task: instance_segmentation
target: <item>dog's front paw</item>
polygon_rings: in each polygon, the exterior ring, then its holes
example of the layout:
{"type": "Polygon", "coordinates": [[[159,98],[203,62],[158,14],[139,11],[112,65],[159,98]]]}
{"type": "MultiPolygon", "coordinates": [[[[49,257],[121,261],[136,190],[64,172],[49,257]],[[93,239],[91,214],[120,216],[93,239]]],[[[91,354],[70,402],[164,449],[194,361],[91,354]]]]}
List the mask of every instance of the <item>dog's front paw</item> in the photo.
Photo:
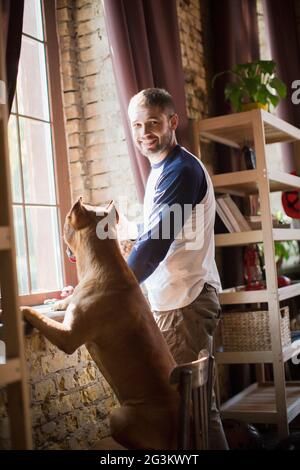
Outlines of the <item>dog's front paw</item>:
{"type": "Polygon", "coordinates": [[[20,307],[21,312],[23,316],[24,326],[25,335],[27,335],[31,333],[33,331],[34,327],[30,322],[28,316],[29,318],[29,312],[30,308],[28,307],[20,307]]]}
{"type": "Polygon", "coordinates": [[[54,303],[51,309],[54,311],[62,311],[67,310],[68,304],[65,302],[63,301],[59,301],[54,303]]]}

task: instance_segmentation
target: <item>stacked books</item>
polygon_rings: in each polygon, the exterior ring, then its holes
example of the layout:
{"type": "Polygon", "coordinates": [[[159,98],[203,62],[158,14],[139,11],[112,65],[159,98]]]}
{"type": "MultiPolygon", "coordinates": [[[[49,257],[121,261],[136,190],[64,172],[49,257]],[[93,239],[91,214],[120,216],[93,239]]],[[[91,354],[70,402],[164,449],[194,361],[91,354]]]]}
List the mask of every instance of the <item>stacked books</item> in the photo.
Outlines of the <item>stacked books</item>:
{"type": "Polygon", "coordinates": [[[233,200],[229,194],[217,196],[216,203],[216,209],[217,213],[222,221],[229,232],[238,232],[251,231],[251,227],[250,225],[233,200]]]}
{"type": "MultiPolygon", "coordinates": [[[[229,232],[241,232],[255,230],[261,230],[262,228],[261,215],[244,216],[229,194],[225,194],[217,197],[216,200],[216,209],[217,213],[225,226],[229,232]]],[[[290,223],[283,223],[278,220],[275,215],[272,215],[272,222],[273,228],[290,228],[290,223]]]]}

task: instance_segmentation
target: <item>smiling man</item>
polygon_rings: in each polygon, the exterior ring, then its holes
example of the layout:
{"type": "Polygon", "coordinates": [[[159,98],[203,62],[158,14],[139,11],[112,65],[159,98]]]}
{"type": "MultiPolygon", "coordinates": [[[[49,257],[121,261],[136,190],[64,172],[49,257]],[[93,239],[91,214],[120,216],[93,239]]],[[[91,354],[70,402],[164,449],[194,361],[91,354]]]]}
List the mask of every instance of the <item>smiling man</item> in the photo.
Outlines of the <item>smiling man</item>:
{"type": "MultiPolygon", "coordinates": [[[[147,183],[144,200],[144,220],[143,229],[139,236],[128,259],[128,263],[140,283],[145,282],[151,307],[156,321],[162,332],[177,363],[182,363],[196,360],[201,349],[211,350],[213,334],[219,320],[220,306],[217,293],[220,287],[220,282],[214,258],[215,253],[214,240],[215,202],[213,187],[209,176],[203,164],[193,155],[177,143],[175,132],[179,121],[171,95],[167,91],[157,88],[149,88],[141,91],[131,99],[128,110],[134,142],[139,151],[148,159],[151,165],[151,170],[147,183]]],[[[213,397],[210,428],[210,449],[226,449],[227,445],[219,414],[213,397]]]]}

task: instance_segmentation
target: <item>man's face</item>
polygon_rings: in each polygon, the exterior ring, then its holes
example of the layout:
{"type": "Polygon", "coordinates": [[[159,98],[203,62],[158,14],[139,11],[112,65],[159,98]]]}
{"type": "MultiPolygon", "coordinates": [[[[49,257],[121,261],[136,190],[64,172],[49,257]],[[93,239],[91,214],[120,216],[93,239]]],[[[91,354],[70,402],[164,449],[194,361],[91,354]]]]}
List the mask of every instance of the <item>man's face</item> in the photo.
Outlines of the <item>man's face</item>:
{"type": "Polygon", "coordinates": [[[172,114],[167,110],[163,110],[159,107],[155,106],[147,107],[145,105],[137,104],[131,107],[129,115],[131,124],[132,133],[135,145],[143,155],[149,158],[151,162],[159,161],[166,157],[176,143],[175,132],[178,122],[178,118],[176,114],[172,114]]]}

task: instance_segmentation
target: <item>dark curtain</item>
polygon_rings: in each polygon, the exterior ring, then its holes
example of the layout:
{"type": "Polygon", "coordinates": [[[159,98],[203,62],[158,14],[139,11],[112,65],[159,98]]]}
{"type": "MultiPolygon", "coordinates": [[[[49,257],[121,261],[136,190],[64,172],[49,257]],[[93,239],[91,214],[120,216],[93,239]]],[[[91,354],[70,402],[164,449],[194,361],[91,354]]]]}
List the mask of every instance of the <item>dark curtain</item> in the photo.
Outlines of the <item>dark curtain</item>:
{"type": "MultiPolygon", "coordinates": [[[[259,42],[256,4],[256,0],[208,0],[210,5],[213,70],[213,74],[230,69],[235,64],[248,62],[259,59],[259,42]]],[[[243,249],[238,247],[223,248],[222,253],[223,288],[244,284],[243,261],[243,249]]],[[[221,173],[241,170],[241,160],[240,155],[226,146],[216,145],[216,152],[217,172],[221,173]]],[[[235,394],[250,384],[254,379],[254,370],[248,365],[231,365],[230,371],[231,394],[235,394]]],[[[226,75],[217,80],[213,90],[214,108],[214,115],[230,114],[231,110],[224,98],[224,86],[230,75],[226,75]]]]}
{"type": "MultiPolygon", "coordinates": [[[[259,42],[256,5],[256,0],[209,0],[211,20],[212,55],[213,67],[213,74],[228,70],[235,64],[247,62],[259,59],[259,42]]],[[[243,268],[243,250],[240,248],[227,248],[223,250],[222,257],[223,270],[224,276],[223,287],[229,287],[244,283],[243,268]],[[234,258],[236,262],[232,264],[234,258]]],[[[241,159],[238,154],[227,147],[220,145],[216,145],[217,163],[216,171],[221,173],[241,170],[240,165],[241,159]]],[[[224,75],[217,80],[213,89],[214,115],[223,115],[231,112],[230,105],[224,100],[224,85],[229,80],[229,75],[224,75]]]]}
{"type": "Polygon", "coordinates": [[[131,97],[142,89],[150,87],[161,87],[166,89],[172,94],[180,120],[178,135],[181,144],[189,148],[188,141],[189,130],[184,91],[184,79],[181,61],[181,54],[177,19],[176,0],[104,0],[105,18],[111,50],[115,75],[128,148],[139,198],[143,199],[145,185],[149,172],[149,164],[147,159],[139,154],[133,143],[127,113],[128,104],[131,97]]]}
{"type": "MultiPolygon", "coordinates": [[[[291,86],[293,81],[300,78],[300,52],[299,39],[297,31],[295,4],[294,0],[264,0],[263,3],[266,27],[272,58],[276,61],[278,76],[283,80],[287,87],[287,98],[281,101],[276,111],[279,117],[300,128],[300,106],[292,103],[291,97],[293,90],[291,86]]],[[[282,148],[283,163],[286,171],[294,169],[294,163],[293,150],[291,145],[285,144],[282,148]]]]}
{"type": "Polygon", "coordinates": [[[7,88],[8,109],[10,114],[15,92],[18,68],[21,46],[24,4],[24,0],[0,0],[2,16],[2,30],[5,54],[6,64],[7,88]]]}

